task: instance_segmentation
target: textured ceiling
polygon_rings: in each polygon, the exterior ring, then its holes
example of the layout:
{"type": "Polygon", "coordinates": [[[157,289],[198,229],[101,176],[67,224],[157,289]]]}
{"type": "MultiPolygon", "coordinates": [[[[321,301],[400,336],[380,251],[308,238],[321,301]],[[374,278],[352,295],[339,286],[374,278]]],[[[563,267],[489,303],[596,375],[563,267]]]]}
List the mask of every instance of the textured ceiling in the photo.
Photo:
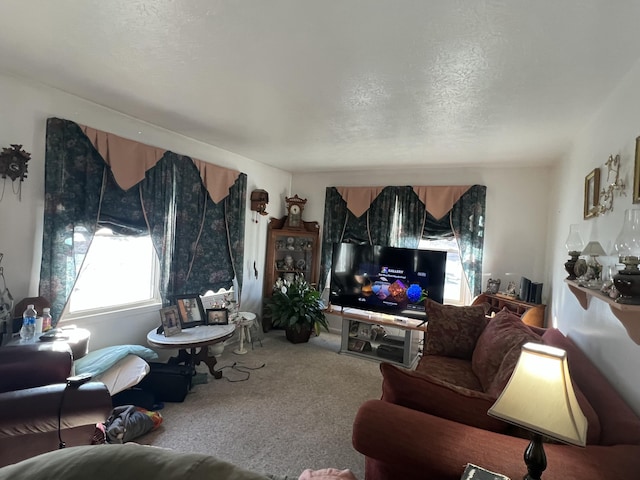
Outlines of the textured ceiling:
{"type": "Polygon", "coordinates": [[[173,131],[289,171],[312,171],[425,165],[546,164],[556,162],[606,98],[640,57],[637,38],[640,3],[636,0],[500,0],[234,0],[3,0],[0,4],[0,71],[33,79],[173,131]]]}

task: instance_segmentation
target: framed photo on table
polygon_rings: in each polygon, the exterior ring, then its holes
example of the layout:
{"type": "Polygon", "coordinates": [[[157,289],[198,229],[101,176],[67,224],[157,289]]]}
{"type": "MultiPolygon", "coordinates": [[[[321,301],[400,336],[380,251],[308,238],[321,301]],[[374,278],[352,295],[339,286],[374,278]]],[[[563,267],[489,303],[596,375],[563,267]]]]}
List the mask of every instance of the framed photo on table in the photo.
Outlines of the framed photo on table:
{"type": "Polygon", "coordinates": [[[211,309],[206,309],[206,325],[226,325],[229,323],[228,316],[228,309],[224,308],[215,308],[211,309]]]}
{"type": "Polygon", "coordinates": [[[163,328],[163,332],[166,338],[180,333],[182,329],[179,317],[178,306],[171,306],[160,310],[161,322],[163,328]]]}
{"type": "Polygon", "coordinates": [[[179,313],[180,320],[182,329],[189,328],[205,324],[205,315],[202,303],[199,294],[185,294],[183,295],[177,295],[174,297],[179,313]]]}

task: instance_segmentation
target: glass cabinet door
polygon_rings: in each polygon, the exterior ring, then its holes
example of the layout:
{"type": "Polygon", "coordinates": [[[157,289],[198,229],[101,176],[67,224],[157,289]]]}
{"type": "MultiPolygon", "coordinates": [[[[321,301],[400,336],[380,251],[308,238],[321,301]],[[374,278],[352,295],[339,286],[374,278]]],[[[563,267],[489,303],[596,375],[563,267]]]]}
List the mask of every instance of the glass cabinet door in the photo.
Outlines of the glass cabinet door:
{"type": "Polygon", "coordinates": [[[283,234],[284,235],[277,235],[275,241],[275,277],[285,280],[292,280],[296,274],[302,274],[308,282],[312,282],[311,273],[312,275],[314,238],[310,236],[295,236],[283,234]]]}

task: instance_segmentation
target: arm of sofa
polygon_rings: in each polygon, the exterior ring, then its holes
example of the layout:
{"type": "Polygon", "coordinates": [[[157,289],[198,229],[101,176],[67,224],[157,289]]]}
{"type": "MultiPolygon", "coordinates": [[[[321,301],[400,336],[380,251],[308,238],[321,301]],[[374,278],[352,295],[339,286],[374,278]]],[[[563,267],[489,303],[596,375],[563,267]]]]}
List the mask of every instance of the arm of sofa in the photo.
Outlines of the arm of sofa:
{"type": "MultiPolygon", "coordinates": [[[[467,462],[504,474],[513,479],[521,478],[526,472],[523,456],[528,440],[480,429],[378,400],[369,400],[361,406],[354,421],[352,438],[355,449],[366,456],[366,480],[414,479],[459,480],[467,462]]],[[[567,472],[571,472],[571,477],[583,480],[594,480],[604,478],[635,479],[640,467],[640,445],[590,446],[583,448],[560,444],[545,444],[548,465],[543,476],[545,480],[566,480],[567,472]]]]}
{"type": "Polygon", "coordinates": [[[0,393],[0,466],[48,451],[57,449],[59,445],[58,432],[58,412],[61,407],[60,423],[61,439],[68,446],[90,444],[96,423],[104,423],[112,409],[111,397],[105,385],[100,382],[90,382],[78,387],[66,387],[66,384],[58,384],[0,393]]]}
{"type": "Polygon", "coordinates": [[[0,348],[0,392],[4,392],[64,382],[71,372],[72,366],[72,356],[70,347],[65,342],[34,342],[36,343],[11,345],[0,348]]]}

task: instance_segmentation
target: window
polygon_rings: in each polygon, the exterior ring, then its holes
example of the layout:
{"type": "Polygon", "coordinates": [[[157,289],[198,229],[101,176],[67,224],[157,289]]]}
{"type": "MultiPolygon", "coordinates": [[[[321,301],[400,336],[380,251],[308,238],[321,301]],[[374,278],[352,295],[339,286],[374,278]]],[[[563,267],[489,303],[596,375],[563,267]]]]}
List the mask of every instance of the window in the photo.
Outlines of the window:
{"type": "Polygon", "coordinates": [[[424,249],[446,251],[447,253],[446,272],[444,294],[444,299],[445,303],[457,305],[464,305],[469,304],[471,297],[467,282],[465,279],[460,258],[457,242],[454,237],[447,237],[449,238],[431,239],[432,240],[422,239],[419,244],[419,249],[424,249]]]}
{"type": "MultiPolygon", "coordinates": [[[[85,260],[69,300],[68,311],[71,315],[81,312],[110,309],[117,307],[151,304],[160,302],[158,291],[158,261],[150,236],[135,236],[117,235],[107,228],[98,229],[89,247],[90,236],[85,229],[80,228],[75,230],[74,237],[75,250],[82,253],[88,248],[85,260]]],[[[81,258],[75,260],[69,259],[68,269],[80,268],[81,258]]]]}

